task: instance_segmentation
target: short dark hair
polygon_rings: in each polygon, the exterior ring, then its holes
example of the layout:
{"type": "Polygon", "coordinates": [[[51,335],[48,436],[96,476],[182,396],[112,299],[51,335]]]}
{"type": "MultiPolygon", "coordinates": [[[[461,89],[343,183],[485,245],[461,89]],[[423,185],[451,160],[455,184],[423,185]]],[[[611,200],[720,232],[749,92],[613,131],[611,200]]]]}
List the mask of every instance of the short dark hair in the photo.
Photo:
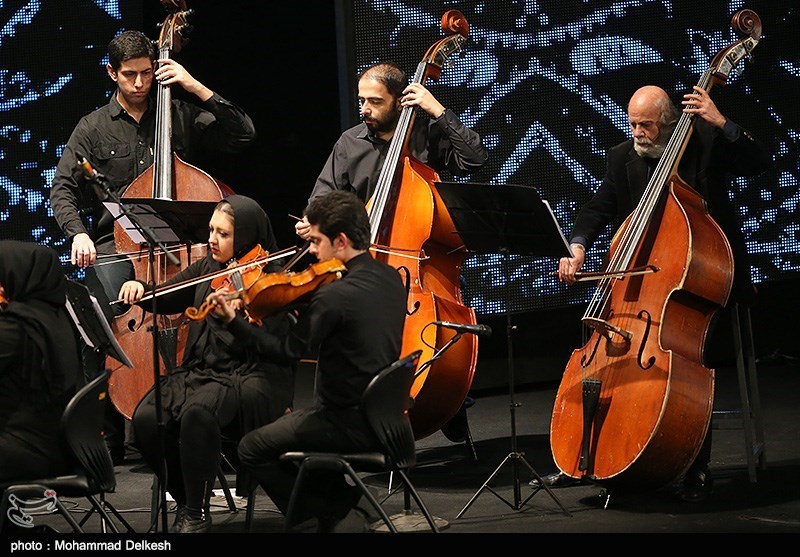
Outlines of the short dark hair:
{"type": "Polygon", "coordinates": [[[375,64],[364,70],[360,75],[358,80],[366,78],[374,80],[384,85],[394,98],[401,98],[404,89],[408,86],[408,79],[406,73],[394,62],[388,61],[375,64]]]}
{"type": "Polygon", "coordinates": [[[364,204],[354,193],[344,190],[336,190],[327,194],[314,198],[305,210],[305,214],[310,224],[318,226],[320,232],[332,240],[340,233],[344,233],[350,240],[353,247],[358,250],[367,250],[370,245],[370,223],[364,204]]]}
{"type": "Polygon", "coordinates": [[[141,32],[133,30],[126,30],[119,34],[111,40],[108,46],[109,63],[115,71],[119,70],[123,62],[133,59],[147,57],[154,61],[156,60],[156,53],[153,41],[141,32]]]}

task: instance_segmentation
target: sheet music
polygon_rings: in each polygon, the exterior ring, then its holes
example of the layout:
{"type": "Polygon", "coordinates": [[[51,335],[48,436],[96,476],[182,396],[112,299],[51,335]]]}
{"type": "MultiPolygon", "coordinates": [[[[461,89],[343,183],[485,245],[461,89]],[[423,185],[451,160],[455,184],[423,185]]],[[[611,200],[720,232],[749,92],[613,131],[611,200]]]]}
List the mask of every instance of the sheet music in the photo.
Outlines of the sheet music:
{"type": "MultiPolygon", "coordinates": [[[[157,233],[159,240],[163,242],[179,242],[180,238],[173,232],[168,224],[161,218],[157,215],[138,205],[133,204],[128,207],[130,211],[134,213],[141,225],[157,233]]],[[[124,229],[134,243],[143,244],[148,242],[139,230],[127,216],[123,214],[120,204],[113,202],[103,202],[104,205],[124,229]]]]}
{"type": "MultiPolygon", "coordinates": [[[[89,299],[92,305],[93,314],[92,319],[102,327],[104,336],[109,346],[105,351],[108,355],[119,361],[131,369],[134,365],[130,359],[119,344],[110,326],[106,320],[102,310],[95,296],[89,294],[89,299]]],[[[69,296],[68,295],[65,304],[67,310],[86,344],[93,349],[98,349],[95,343],[87,332],[77,313],[69,296]]],[[[81,285],[77,285],[83,289],[88,293],[88,289],[81,285]]]]}
{"type": "Polygon", "coordinates": [[[560,235],[562,241],[571,257],[575,257],[571,250],[570,245],[561,228],[548,201],[545,199],[541,199],[542,203],[546,206],[549,213],[560,235]]]}

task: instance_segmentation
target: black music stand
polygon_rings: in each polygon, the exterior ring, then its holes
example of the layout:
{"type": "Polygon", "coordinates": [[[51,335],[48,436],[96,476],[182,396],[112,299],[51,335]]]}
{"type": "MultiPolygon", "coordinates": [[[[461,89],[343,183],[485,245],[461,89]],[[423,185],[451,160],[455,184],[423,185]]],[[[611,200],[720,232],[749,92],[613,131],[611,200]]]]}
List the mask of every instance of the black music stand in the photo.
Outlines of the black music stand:
{"type": "Polygon", "coordinates": [[[499,253],[503,255],[505,277],[507,340],[511,431],[511,450],[455,518],[460,518],[484,490],[488,490],[514,510],[520,510],[543,487],[567,516],[572,516],[533,467],[518,450],[516,431],[516,409],[521,405],[515,401],[515,384],[512,334],[514,330],[508,305],[508,285],[510,281],[509,254],[558,257],[571,256],[569,246],[548,203],[541,198],[537,190],[529,186],[439,182],[435,186],[447,207],[467,250],[473,253],[499,253]],[[514,501],[509,502],[488,485],[509,460],[513,467],[514,501]],[[524,464],[539,481],[539,486],[523,501],[520,488],[519,463],[524,464]]]}
{"type": "Polygon", "coordinates": [[[95,351],[107,354],[131,369],[133,364],[116,339],[108,323],[96,298],[90,292],[88,288],[84,285],[68,279],[66,294],[67,298],[66,307],[78,331],[86,344],[95,351]]]}
{"type": "MultiPolygon", "coordinates": [[[[155,247],[159,247],[164,255],[175,265],[180,261],[169,251],[167,244],[184,244],[190,254],[192,244],[204,242],[208,236],[208,224],[217,202],[211,201],[182,201],[153,198],[126,198],[124,202],[113,191],[106,188],[106,194],[114,201],[103,201],[105,206],[135,243],[148,245],[150,268],[155,268],[155,247]]],[[[151,302],[153,350],[153,374],[157,423],[160,448],[161,478],[166,477],[165,445],[165,432],[160,385],[159,338],[157,307],[157,284],[154,276],[150,286],[152,294],[151,302]]],[[[166,482],[159,481],[159,502],[162,512],[162,531],[167,533],[166,482]]],[[[170,354],[164,356],[166,364],[170,358],[174,363],[175,357],[170,354]]]]}

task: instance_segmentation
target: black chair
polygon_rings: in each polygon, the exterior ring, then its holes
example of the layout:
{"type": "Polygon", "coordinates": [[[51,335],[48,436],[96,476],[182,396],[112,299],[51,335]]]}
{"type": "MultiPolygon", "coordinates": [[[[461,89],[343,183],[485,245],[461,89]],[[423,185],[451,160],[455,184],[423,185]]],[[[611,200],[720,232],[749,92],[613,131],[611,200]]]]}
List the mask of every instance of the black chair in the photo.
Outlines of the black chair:
{"type": "Polygon", "coordinates": [[[421,350],[417,350],[393,363],[382,370],[371,380],[362,397],[361,410],[380,441],[382,451],[345,454],[312,452],[288,452],[281,455],[281,460],[297,462],[300,467],[295,485],[288,505],[285,522],[287,531],[293,523],[294,509],[308,474],[320,469],[340,471],[351,479],[378,514],[390,532],[397,533],[398,529],[379,501],[370,491],[359,474],[366,473],[387,472],[400,477],[406,491],[415,501],[433,532],[439,532],[439,527],[406,474],[416,463],[415,439],[408,414],[413,401],[410,393],[421,350]]]}
{"type": "Polygon", "coordinates": [[[30,522],[31,518],[25,511],[31,511],[31,503],[39,510],[58,511],[74,531],[82,534],[84,525],[96,511],[100,516],[102,532],[120,532],[111,517],[111,513],[121,522],[129,533],[136,533],[115,508],[105,500],[105,494],[114,492],[116,488],[116,479],[113,462],[106,446],[103,434],[105,407],[108,402],[107,391],[108,373],[104,372],[78,391],[69,402],[64,411],[61,424],[62,433],[77,462],[74,474],[55,477],[2,483],[3,495],[0,504],[0,530],[8,514],[19,517],[18,526],[30,522]],[[93,508],[78,522],[60,500],[64,497],[87,499],[93,508]]]}

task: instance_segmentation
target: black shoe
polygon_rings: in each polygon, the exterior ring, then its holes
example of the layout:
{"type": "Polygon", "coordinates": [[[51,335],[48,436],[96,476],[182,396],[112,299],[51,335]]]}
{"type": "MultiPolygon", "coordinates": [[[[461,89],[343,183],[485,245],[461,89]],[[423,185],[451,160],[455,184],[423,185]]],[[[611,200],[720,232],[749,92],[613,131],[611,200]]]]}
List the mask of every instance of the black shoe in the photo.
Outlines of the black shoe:
{"type": "Polygon", "coordinates": [[[697,503],[705,501],[710,497],[713,487],[713,478],[707,465],[700,465],[698,466],[692,466],[687,472],[680,484],[678,491],[678,497],[685,502],[697,503]]]}
{"type": "Polygon", "coordinates": [[[211,529],[212,521],[209,511],[203,511],[199,517],[192,517],[188,510],[184,510],[184,512],[178,516],[170,531],[172,533],[202,533],[207,532],[211,529]]]}
{"type": "Polygon", "coordinates": [[[179,524],[185,521],[185,516],[187,512],[187,508],[185,504],[180,504],[176,506],[175,516],[172,525],[170,528],[170,532],[176,531],[179,524]]]}
{"type": "Polygon", "coordinates": [[[113,462],[114,466],[118,466],[124,464],[125,460],[125,456],[126,450],[124,445],[114,445],[116,446],[107,445],[110,454],[113,462]]]}
{"type": "MultiPolygon", "coordinates": [[[[580,480],[568,476],[560,471],[556,473],[552,473],[542,477],[541,478],[545,486],[552,488],[566,487],[579,484],[580,480]]],[[[529,481],[529,486],[535,489],[538,489],[544,487],[540,485],[539,478],[535,478],[529,481]]]]}

